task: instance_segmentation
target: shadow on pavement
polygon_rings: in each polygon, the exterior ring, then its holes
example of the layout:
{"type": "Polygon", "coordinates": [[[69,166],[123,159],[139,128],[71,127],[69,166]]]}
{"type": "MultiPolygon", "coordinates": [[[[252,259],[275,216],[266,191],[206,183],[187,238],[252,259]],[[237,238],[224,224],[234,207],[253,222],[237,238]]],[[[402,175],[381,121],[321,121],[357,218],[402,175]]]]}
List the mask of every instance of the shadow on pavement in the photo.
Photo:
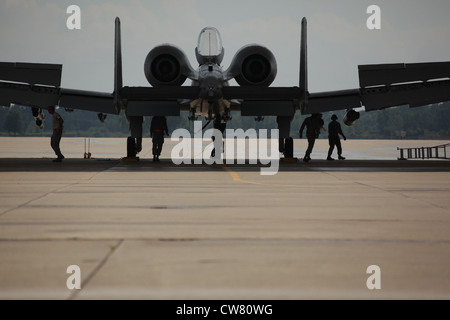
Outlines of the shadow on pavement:
{"type": "MultiPolygon", "coordinates": [[[[250,164],[248,160],[243,164],[238,164],[236,160],[232,161],[232,164],[215,164],[209,165],[205,163],[199,164],[195,164],[191,161],[192,164],[184,164],[176,165],[169,159],[161,159],[161,162],[154,162],[150,159],[141,159],[138,161],[125,161],[121,159],[95,158],[97,159],[75,159],[69,158],[64,159],[62,163],[53,163],[51,158],[0,158],[0,172],[97,172],[106,170],[119,172],[128,171],[183,172],[201,171],[222,171],[225,166],[233,170],[240,171],[259,171],[261,167],[270,167],[270,162],[268,165],[256,164],[250,164]]],[[[279,161],[279,171],[283,172],[288,171],[344,171],[367,172],[375,171],[412,172],[450,172],[450,161],[444,160],[347,160],[339,161],[313,160],[309,163],[305,163],[299,159],[296,161],[279,161]]]]}

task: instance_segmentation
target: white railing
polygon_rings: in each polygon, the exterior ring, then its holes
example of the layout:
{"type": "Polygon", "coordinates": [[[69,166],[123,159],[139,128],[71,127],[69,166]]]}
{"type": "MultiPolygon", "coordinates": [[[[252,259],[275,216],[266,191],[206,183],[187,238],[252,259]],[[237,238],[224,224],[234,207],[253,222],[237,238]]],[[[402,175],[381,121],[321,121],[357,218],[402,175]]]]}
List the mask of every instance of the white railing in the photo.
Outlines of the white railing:
{"type": "Polygon", "coordinates": [[[433,159],[431,158],[440,159],[450,159],[450,153],[446,151],[450,144],[450,143],[431,147],[402,148],[397,148],[400,152],[400,156],[397,160],[416,159],[433,159]]]}

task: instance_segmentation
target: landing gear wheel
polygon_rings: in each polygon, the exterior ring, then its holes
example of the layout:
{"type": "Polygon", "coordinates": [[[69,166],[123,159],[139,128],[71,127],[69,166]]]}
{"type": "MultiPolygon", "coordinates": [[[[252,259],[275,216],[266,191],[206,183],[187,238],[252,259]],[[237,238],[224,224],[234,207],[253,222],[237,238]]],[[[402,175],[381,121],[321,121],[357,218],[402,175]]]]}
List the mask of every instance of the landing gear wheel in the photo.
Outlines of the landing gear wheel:
{"type": "Polygon", "coordinates": [[[127,156],[128,158],[132,158],[136,157],[136,142],[134,138],[130,137],[128,137],[127,140],[127,156]]]}
{"type": "Polygon", "coordinates": [[[292,137],[289,137],[285,139],[285,143],[284,156],[287,158],[293,158],[293,141],[292,137]]]}

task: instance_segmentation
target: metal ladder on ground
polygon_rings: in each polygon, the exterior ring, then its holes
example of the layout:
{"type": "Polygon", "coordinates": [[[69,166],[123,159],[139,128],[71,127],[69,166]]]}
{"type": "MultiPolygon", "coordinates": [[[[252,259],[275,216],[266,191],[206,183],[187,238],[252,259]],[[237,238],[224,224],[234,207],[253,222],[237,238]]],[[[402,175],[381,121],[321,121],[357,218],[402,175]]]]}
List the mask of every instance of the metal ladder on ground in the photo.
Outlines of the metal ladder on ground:
{"type": "Polygon", "coordinates": [[[404,148],[396,148],[400,151],[400,156],[397,160],[418,159],[450,159],[450,153],[446,149],[450,147],[450,143],[445,144],[431,147],[404,148]]]}

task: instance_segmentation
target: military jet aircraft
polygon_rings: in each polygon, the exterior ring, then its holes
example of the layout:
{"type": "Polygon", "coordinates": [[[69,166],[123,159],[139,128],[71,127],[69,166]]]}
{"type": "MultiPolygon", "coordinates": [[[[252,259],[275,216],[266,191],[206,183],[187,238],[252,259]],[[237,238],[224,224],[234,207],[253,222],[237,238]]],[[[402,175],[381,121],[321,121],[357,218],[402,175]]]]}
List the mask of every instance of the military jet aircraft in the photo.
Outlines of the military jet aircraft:
{"type": "MultiPolygon", "coordinates": [[[[277,74],[276,58],[268,48],[254,44],[244,46],[237,52],[228,68],[224,69],[221,64],[225,52],[219,31],[211,26],[201,30],[195,52],[199,68],[194,70],[182,49],[170,44],[155,46],[148,54],[144,63],[144,73],[151,87],[123,87],[122,69],[120,19],[116,17],[115,22],[114,91],[109,93],[60,88],[62,65],[29,63],[0,63],[0,105],[18,104],[32,107],[33,114],[39,123],[43,109],[56,105],[68,109],[80,109],[99,112],[99,119],[104,120],[105,114],[118,114],[123,110],[129,119],[132,138],[142,138],[142,116],[179,116],[181,111],[188,111],[191,120],[200,115],[213,122],[215,128],[222,127],[229,120],[231,111],[239,111],[244,116],[253,116],[257,119],[266,116],[276,116],[283,120],[292,119],[298,110],[302,115],[346,109],[344,123],[351,126],[359,117],[358,109],[362,106],[368,111],[403,105],[421,106],[450,100],[450,62],[413,63],[409,64],[401,63],[358,66],[360,87],[354,89],[313,93],[308,92],[307,65],[307,21],[304,17],[301,22],[300,43],[300,65],[298,86],[286,87],[270,87],[277,74]],[[230,79],[235,79],[239,86],[229,86],[230,79]],[[182,86],[188,78],[192,81],[190,86],[182,86]]],[[[290,120],[278,122],[280,131],[289,132],[290,120]]],[[[136,148],[129,138],[128,156],[136,156],[136,148]]]]}

